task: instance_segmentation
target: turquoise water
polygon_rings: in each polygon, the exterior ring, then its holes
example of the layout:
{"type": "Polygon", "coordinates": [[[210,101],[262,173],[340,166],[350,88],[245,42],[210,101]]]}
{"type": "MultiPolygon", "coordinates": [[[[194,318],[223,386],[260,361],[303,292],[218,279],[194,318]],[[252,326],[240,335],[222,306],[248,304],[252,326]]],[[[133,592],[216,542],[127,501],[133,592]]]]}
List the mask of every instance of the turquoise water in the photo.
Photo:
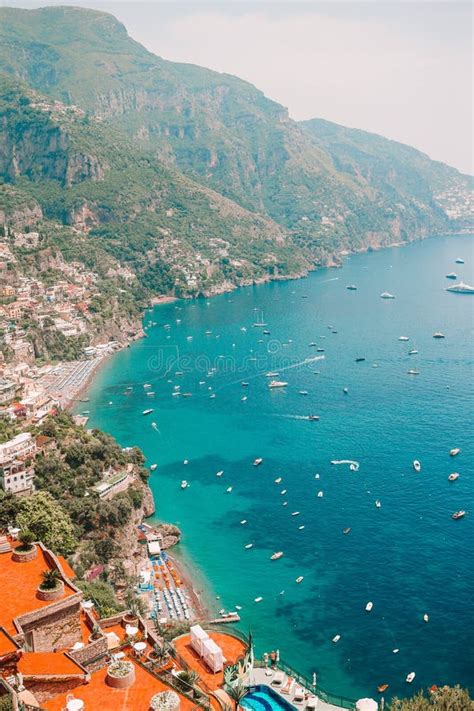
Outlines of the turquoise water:
{"type": "Polygon", "coordinates": [[[252,711],[292,711],[295,707],[277,694],[270,687],[263,685],[259,685],[252,690],[240,703],[241,707],[250,709],[252,711]]]}
{"type": "Polygon", "coordinates": [[[472,638],[474,613],[473,398],[473,297],[447,293],[445,274],[454,270],[467,283],[474,283],[473,239],[464,236],[432,239],[401,248],[350,257],[341,270],[321,270],[303,280],[246,288],[213,299],[162,305],[145,316],[149,337],[116,355],[100,372],[90,392],[91,423],[112,433],[124,445],[138,444],[158,469],[150,476],[159,516],[183,528],[183,553],[206,575],[206,589],[216,609],[241,605],[242,628],[254,632],[258,651],[279,648],[283,659],[307,675],[316,672],[323,688],[348,696],[374,695],[378,684],[389,683],[389,693],[409,693],[435,683],[473,684],[474,656],[472,638]],[[289,386],[284,390],[269,390],[265,373],[276,370],[289,386]],[[329,462],[345,458],[360,462],[359,472],[329,462]],[[469,511],[464,519],[454,522],[450,515],[459,508],[469,511]],[[271,335],[251,325],[263,316],[271,335]],[[393,301],[378,298],[385,289],[397,296],[393,301]],[[175,385],[192,397],[172,397],[175,385]],[[403,681],[411,670],[417,675],[411,687],[403,681]],[[142,384],[150,383],[156,396],[148,397],[142,384]],[[281,549],[285,556],[272,562],[269,555],[281,549]],[[422,473],[413,471],[412,460],[421,460],[422,473]],[[448,483],[448,474],[456,469],[461,477],[448,483]],[[325,359],[296,366],[304,360],[324,355],[325,359]],[[452,447],[462,448],[458,458],[448,456],[452,447]],[[318,423],[303,419],[310,414],[321,415],[318,423]],[[432,339],[436,330],[446,334],[445,340],[432,339]],[[256,456],[265,459],[260,467],[251,466],[256,456]],[[183,478],[190,483],[188,490],[179,489],[183,478]],[[148,417],[141,414],[147,406],[155,409],[148,417]],[[371,613],[364,610],[369,600],[375,604],[371,613]],[[453,263],[458,256],[466,259],[464,266],[453,263]],[[409,368],[419,369],[419,375],[407,375],[409,368]],[[398,341],[400,335],[410,336],[410,342],[398,341]],[[318,354],[310,342],[326,350],[318,354]],[[415,346],[419,355],[407,355],[415,346]]]}

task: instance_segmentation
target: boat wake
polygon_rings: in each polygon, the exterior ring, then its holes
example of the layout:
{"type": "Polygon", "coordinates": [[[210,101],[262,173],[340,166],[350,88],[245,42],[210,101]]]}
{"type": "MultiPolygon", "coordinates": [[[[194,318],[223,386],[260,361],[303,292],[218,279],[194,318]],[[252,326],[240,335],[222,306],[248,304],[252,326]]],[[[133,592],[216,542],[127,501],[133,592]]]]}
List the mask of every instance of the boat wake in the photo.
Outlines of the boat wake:
{"type": "Polygon", "coordinates": [[[360,466],[359,462],[352,460],[332,460],[331,463],[333,465],[341,465],[348,464],[351,471],[358,471],[360,466]]]}

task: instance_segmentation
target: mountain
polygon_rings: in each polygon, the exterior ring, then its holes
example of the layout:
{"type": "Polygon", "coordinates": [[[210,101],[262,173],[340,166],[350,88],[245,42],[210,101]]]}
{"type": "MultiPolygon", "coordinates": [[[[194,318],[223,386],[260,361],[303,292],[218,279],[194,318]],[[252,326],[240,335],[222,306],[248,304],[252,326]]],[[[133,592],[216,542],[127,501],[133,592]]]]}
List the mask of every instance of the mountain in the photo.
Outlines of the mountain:
{"type": "Polygon", "coordinates": [[[301,274],[314,265],[338,263],[340,253],[410,240],[455,228],[451,197],[455,195],[456,211],[465,205],[468,177],[407,147],[317,120],[301,124],[290,119],[286,109],[243,80],[195,66],[170,62],[156,56],[129,37],[124,26],[109,14],[73,7],[48,7],[36,10],[0,8],[0,71],[22,86],[17,94],[5,80],[0,120],[6,131],[0,147],[0,173],[6,185],[2,192],[11,212],[12,194],[25,203],[32,201],[48,224],[63,225],[74,235],[88,235],[85,243],[132,268],[144,289],[182,294],[213,293],[249,281],[301,274]]]}

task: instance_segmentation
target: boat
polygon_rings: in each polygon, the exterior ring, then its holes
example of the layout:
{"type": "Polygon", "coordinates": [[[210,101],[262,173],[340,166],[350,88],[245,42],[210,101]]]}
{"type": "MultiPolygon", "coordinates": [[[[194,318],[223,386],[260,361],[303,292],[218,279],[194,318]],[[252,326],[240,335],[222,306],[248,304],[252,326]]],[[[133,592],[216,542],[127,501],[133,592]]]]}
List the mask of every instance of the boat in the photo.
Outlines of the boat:
{"type": "Polygon", "coordinates": [[[241,525],[245,525],[247,522],[247,520],[245,519],[243,520],[241,520],[240,523],[241,525]]]}
{"type": "Polygon", "coordinates": [[[453,272],[449,273],[450,274],[445,275],[447,279],[451,279],[453,280],[457,279],[457,274],[453,272]]]}
{"type": "Polygon", "coordinates": [[[451,457],[457,456],[461,450],[459,449],[461,448],[452,448],[449,453],[451,457]]]}
{"type": "Polygon", "coordinates": [[[323,491],[319,491],[317,495],[318,498],[322,498],[324,496],[324,492],[323,491]]]}
{"type": "Polygon", "coordinates": [[[407,353],[410,355],[418,354],[420,352],[416,349],[412,349],[407,353]]]}
{"type": "Polygon", "coordinates": [[[242,606],[238,605],[235,605],[235,609],[239,611],[242,610],[242,606]]]}
{"type": "Polygon", "coordinates": [[[265,374],[267,378],[268,377],[275,378],[279,376],[279,374],[278,372],[274,372],[270,371],[265,374]]]}
{"type": "Polygon", "coordinates": [[[407,675],[406,680],[407,683],[412,683],[416,675],[415,672],[411,672],[407,675]]]}
{"type": "Polygon", "coordinates": [[[350,533],[351,529],[352,528],[348,527],[343,529],[343,534],[346,535],[350,533]]]}
{"type": "Polygon", "coordinates": [[[262,464],[263,462],[263,458],[256,458],[253,463],[253,466],[258,466],[262,464]]]}
{"type": "Polygon", "coordinates": [[[465,264],[464,259],[460,258],[457,258],[455,261],[455,263],[460,264],[465,264]]]}
{"type": "Polygon", "coordinates": [[[367,611],[371,611],[373,608],[373,603],[374,602],[370,601],[366,604],[365,609],[367,611]]]}
{"type": "Polygon", "coordinates": [[[308,391],[306,390],[300,390],[299,393],[301,395],[308,395],[308,391]]]}
{"type": "Polygon", "coordinates": [[[341,636],[338,634],[336,635],[332,638],[332,642],[335,643],[336,643],[340,640],[341,636]]]}
{"type": "Polygon", "coordinates": [[[421,372],[415,369],[409,369],[407,372],[407,374],[414,375],[419,375],[420,373],[421,372]]]}
{"type": "Polygon", "coordinates": [[[302,530],[306,527],[303,525],[302,525],[298,527],[298,530],[302,530]]]}
{"type": "Polygon", "coordinates": [[[268,386],[268,387],[273,389],[274,388],[282,388],[287,386],[288,384],[287,382],[283,381],[271,380],[268,386]]]}
{"type": "Polygon", "coordinates": [[[214,393],[210,394],[209,397],[210,399],[214,399],[216,398],[216,394],[214,393]]]}
{"type": "Polygon", "coordinates": [[[401,336],[397,339],[400,341],[404,341],[403,342],[409,341],[409,337],[407,336],[401,336]]]}
{"type": "Polygon", "coordinates": [[[460,282],[449,287],[446,290],[453,293],[468,294],[474,294],[474,286],[469,285],[461,281],[460,282]]]}
{"type": "Polygon", "coordinates": [[[265,335],[270,335],[271,332],[268,330],[264,330],[263,333],[265,335]]]}
{"type": "Polygon", "coordinates": [[[242,381],[241,383],[242,387],[248,387],[249,383],[245,381],[242,381]]]}
{"type": "Polygon", "coordinates": [[[281,495],[285,495],[287,492],[286,488],[285,490],[284,488],[280,493],[281,495]]]}
{"type": "Polygon", "coordinates": [[[303,576],[299,576],[296,580],[296,583],[301,583],[303,580],[303,576]]]}
{"type": "Polygon", "coordinates": [[[233,489],[231,485],[230,488],[229,486],[226,490],[226,493],[231,493],[233,489]]]}
{"type": "Polygon", "coordinates": [[[438,339],[444,339],[445,337],[445,335],[441,332],[436,332],[433,334],[433,338],[438,339]]]}
{"type": "Polygon", "coordinates": [[[271,555],[271,560],[277,560],[283,556],[285,554],[281,551],[278,551],[271,555]]]}
{"type": "Polygon", "coordinates": [[[148,415],[152,413],[153,411],[153,409],[145,409],[142,413],[143,416],[148,415]]]}
{"type": "Polygon", "coordinates": [[[181,488],[181,489],[185,489],[186,488],[189,486],[187,481],[186,480],[182,480],[181,485],[180,484],[181,488]]]}
{"type": "Polygon", "coordinates": [[[420,464],[419,460],[414,460],[413,463],[413,467],[417,472],[421,471],[421,462],[420,464]]]}
{"type": "Polygon", "coordinates": [[[264,598],[260,596],[260,597],[255,598],[254,602],[255,601],[257,603],[261,602],[263,599],[264,598]]]}
{"type": "Polygon", "coordinates": [[[461,510],[454,512],[452,515],[452,519],[457,520],[463,518],[466,514],[467,513],[463,510],[461,510]]]}
{"type": "Polygon", "coordinates": [[[317,352],[321,353],[325,351],[325,349],[321,347],[318,347],[317,350],[317,352]]]}
{"type": "Polygon", "coordinates": [[[362,362],[366,360],[366,358],[364,357],[359,357],[355,359],[355,362],[362,362]]]}
{"type": "Polygon", "coordinates": [[[378,508],[382,507],[381,506],[381,504],[380,500],[376,500],[375,502],[375,506],[378,508]]]}
{"type": "Polygon", "coordinates": [[[321,418],[317,415],[309,415],[308,418],[309,421],[317,421],[321,418]]]}
{"type": "Polygon", "coordinates": [[[157,468],[157,464],[155,463],[151,465],[150,464],[150,469],[151,471],[155,471],[157,468]]]}
{"type": "Polygon", "coordinates": [[[217,472],[216,475],[217,477],[221,477],[224,473],[224,470],[221,470],[217,472]]]}
{"type": "Polygon", "coordinates": [[[307,345],[309,345],[309,347],[316,347],[317,345],[317,343],[315,342],[311,342],[307,345]]]}
{"type": "Polygon", "coordinates": [[[243,402],[247,401],[248,397],[247,399],[247,396],[244,396],[241,398],[241,402],[243,402]]]}
{"type": "Polygon", "coordinates": [[[296,512],[292,512],[291,516],[292,514],[292,516],[296,516],[300,514],[300,512],[298,511],[294,511],[296,512]]]}
{"type": "Polygon", "coordinates": [[[395,297],[394,295],[388,292],[383,292],[380,296],[380,298],[385,299],[394,299],[395,297]]]}
{"type": "Polygon", "coordinates": [[[357,286],[352,284],[348,285],[346,287],[347,290],[353,291],[357,290],[357,286]]]}
{"type": "Polygon", "coordinates": [[[458,479],[459,477],[459,473],[455,472],[453,472],[448,476],[448,480],[450,481],[454,481],[458,479]]]}
{"type": "Polygon", "coordinates": [[[275,479],[275,483],[279,484],[280,482],[281,484],[282,478],[283,477],[277,477],[279,478],[275,479]]]}
{"type": "Polygon", "coordinates": [[[348,394],[349,390],[347,387],[344,387],[343,389],[343,393],[346,394],[348,394]]]}
{"type": "Polygon", "coordinates": [[[143,388],[147,389],[152,387],[152,385],[148,383],[145,383],[143,386],[143,388]]]}
{"type": "MultiPolygon", "coordinates": [[[[148,396],[154,396],[155,394],[155,392],[153,391],[149,391],[145,394],[148,396]]],[[[110,402],[109,404],[111,404],[110,402]]]]}
{"type": "Polygon", "coordinates": [[[250,549],[252,548],[254,544],[252,543],[248,543],[250,544],[247,544],[243,547],[246,549],[250,549]]]}
{"type": "Polygon", "coordinates": [[[392,651],[395,655],[396,654],[399,652],[399,648],[395,648],[397,649],[393,649],[392,651]]]}
{"type": "Polygon", "coordinates": [[[380,693],[384,693],[389,687],[389,685],[385,683],[386,684],[382,684],[377,687],[377,691],[380,693]]]}
{"type": "Polygon", "coordinates": [[[426,624],[429,620],[429,616],[426,612],[423,616],[423,619],[426,624]]]}
{"type": "Polygon", "coordinates": [[[253,322],[253,327],[266,327],[268,324],[263,321],[263,313],[262,311],[260,316],[254,324],[253,322]]]}

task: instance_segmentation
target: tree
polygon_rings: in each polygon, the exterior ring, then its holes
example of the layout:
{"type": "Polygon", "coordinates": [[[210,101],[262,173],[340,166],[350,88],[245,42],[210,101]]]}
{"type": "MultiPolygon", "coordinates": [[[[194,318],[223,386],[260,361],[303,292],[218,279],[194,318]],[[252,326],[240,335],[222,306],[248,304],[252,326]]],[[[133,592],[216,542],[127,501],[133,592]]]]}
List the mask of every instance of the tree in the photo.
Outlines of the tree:
{"type": "Polygon", "coordinates": [[[235,707],[235,711],[237,711],[240,702],[244,697],[247,693],[247,689],[242,682],[238,682],[234,685],[230,686],[230,685],[226,687],[226,690],[231,699],[234,701],[235,707]]]}
{"type": "Polygon", "coordinates": [[[474,702],[471,698],[468,691],[463,689],[458,684],[454,687],[444,686],[439,688],[435,686],[430,688],[428,696],[426,696],[422,690],[413,697],[409,699],[399,699],[395,697],[391,702],[390,707],[390,711],[474,711],[474,702]]]}
{"type": "Polygon", "coordinates": [[[42,572],[42,581],[40,587],[44,590],[53,590],[57,587],[59,583],[57,582],[61,580],[61,575],[57,569],[49,569],[42,572]]]}
{"type": "Polygon", "coordinates": [[[73,553],[77,546],[77,542],[75,538],[73,525],[69,516],[63,508],[53,498],[48,492],[41,491],[28,498],[22,499],[17,517],[17,524],[22,528],[28,528],[34,535],[37,540],[41,541],[54,552],[66,555],[73,553]]]}

